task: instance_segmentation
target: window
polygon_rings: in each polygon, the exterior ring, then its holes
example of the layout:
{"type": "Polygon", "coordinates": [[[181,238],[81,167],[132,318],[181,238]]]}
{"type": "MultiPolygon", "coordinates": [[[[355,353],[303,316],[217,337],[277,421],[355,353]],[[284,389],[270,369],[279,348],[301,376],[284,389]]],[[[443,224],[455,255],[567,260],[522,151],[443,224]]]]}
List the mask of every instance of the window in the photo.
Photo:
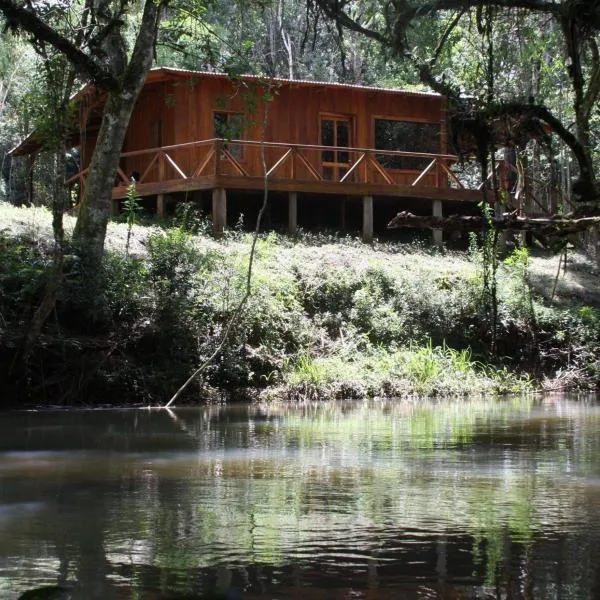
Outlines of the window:
{"type": "MultiPolygon", "coordinates": [[[[243,113],[216,111],[213,113],[214,135],[217,138],[221,138],[227,140],[241,139],[244,128],[244,118],[243,113]]],[[[243,147],[238,144],[227,144],[226,147],[233,157],[240,161],[243,157],[243,147]]]]}
{"type": "MultiPolygon", "coordinates": [[[[375,119],[375,148],[383,150],[393,150],[435,153],[440,153],[440,124],[414,122],[395,120],[375,119]]],[[[383,167],[392,169],[421,170],[425,168],[430,161],[426,158],[393,156],[387,155],[377,155],[377,159],[383,167]]]]}
{"type": "MultiPolygon", "coordinates": [[[[351,121],[349,117],[343,116],[328,115],[321,117],[321,146],[343,147],[346,148],[350,146],[351,142],[351,121]]],[[[339,180],[347,172],[350,159],[350,154],[342,150],[323,150],[321,156],[324,180],[339,180]]]]}

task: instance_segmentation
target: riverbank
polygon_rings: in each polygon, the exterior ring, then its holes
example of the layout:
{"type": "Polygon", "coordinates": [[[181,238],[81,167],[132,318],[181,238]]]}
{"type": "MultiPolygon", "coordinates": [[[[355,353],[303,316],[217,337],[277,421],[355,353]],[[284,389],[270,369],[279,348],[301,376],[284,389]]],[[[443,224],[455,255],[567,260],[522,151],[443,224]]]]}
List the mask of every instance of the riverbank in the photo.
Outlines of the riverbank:
{"type": "MultiPolygon", "coordinates": [[[[220,353],[186,392],[181,402],[255,397],[297,400],[334,398],[430,396],[530,392],[537,389],[596,388],[600,380],[600,290],[597,267],[580,254],[568,253],[566,271],[557,272],[559,257],[517,252],[497,265],[497,316],[493,325],[481,252],[474,247],[468,252],[440,252],[422,246],[380,243],[365,245],[355,238],[305,234],[292,238],[271,233],[261,237],[257,245],[251,294],[220,353]]],[[[5,403],[164,404],[188,376],[216,350],[245,291],[251,235],[233,230],[217,241],[207,231],[206,222],[187,210],[174,223],[131,228],[122,222],[109,224],[105,277],[94,297],[77,285],[77,258],[67,255],[64,281],[55,311],[26,362],[18,359],[23,334],[43,291],[51,259],[50,214],[43,209],[21,209],[0,203],[0,369],[5,374],[0,391],[5,403]]],[[[66,216],[66,231],[72,230],[73,220],[66,216]]]]}

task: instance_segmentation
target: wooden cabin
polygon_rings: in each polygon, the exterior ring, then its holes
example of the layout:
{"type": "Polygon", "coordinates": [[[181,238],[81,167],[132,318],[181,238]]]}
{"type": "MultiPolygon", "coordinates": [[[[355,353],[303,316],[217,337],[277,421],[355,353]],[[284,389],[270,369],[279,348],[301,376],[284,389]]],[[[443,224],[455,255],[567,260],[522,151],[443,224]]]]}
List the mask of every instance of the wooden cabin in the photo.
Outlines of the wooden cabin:
{"type": "MultiPolygon", "coordinates": [[[[266,184],[270,194],[270,216],[273,223],[295,231],[297,227],[327,226],[339,229],[361,229],[365,239],[370,240],[400,210],[441,216],[443,203],[452,204],[452,213],[473,210],[482,193],[466,189],[451,169],[456,157],[448,153],[445,98],[436,94],[342,84],[262,78],[249,76],[231,80],[227,75],[158,67],[150,71],[133,113],[122,150],[119,172],[112,194],[115,212],[133,178],[138,193],[162,215],[180,200],[195,201],[211,212],[216,232],[235,222],[240,213],[255,214],[266,184]]],[[[80,146],[81,170],[70,182],[83,186],[96,140],[104,97],[89,85],[78,94],[80,113],[78,139],[73,141],[80,146]]],[[[436,232],[437,241],[441,242],[441,232],[436,232]]]]}

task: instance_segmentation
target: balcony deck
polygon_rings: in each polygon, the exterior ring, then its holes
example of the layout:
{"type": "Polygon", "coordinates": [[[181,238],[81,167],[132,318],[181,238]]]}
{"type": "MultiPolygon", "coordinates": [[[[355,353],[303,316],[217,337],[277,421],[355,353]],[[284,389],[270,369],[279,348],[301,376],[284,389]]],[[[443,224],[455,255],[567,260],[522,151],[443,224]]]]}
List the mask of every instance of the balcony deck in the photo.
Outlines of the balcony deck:
{"type": "MultiPolygon", "coordinates": [[[[118,176],[112,195],[114,200],[125,198],[133,175],[138,195],[147,196],[220,188],[236,190],[262,190],[266,184],[273,191],[364,196],[386,196],[469,202],[475,203],[481,201],[481,190],[468,188],[450,168],[458,158],[452,155],[325,146],[305,145],[237,140],[212,139],[164,147],[139,150],[122,153],[118,176]],[[419,169],[390,168],[386,163],[407,160],[422,162],[424,166],[419,169]]],[[[68,180],[72,184],[78,182],[84,187],[87,174],[86,168],[68,180]]]]}
{"type": "MultiPolygon", "coordinates": [[[[465,203],[475,208],[482,198],[482,185],[475,189],[468,187],[451,168],[458,161],[455,155],[326,146],[222,139],[215,139],[123,152],[112,196],[115,205],[126,196],[132,179],[136,181],[136,193],[140,196],[156,196],[156,212],[164,215],[166,196],[195,191],[212,190],[213,228],[219,232],[227,223],[227,191],[254,191],[267,189],[274,192],[287,192],[289,196],[289,231],[295,232],[298,193],[363,198],[363,237],[368,240],[373,237],[373,202],[383,202],[383,197],[424,201],[423,211],[441,217],[443,202],[465,203]]],[[[70,179],[69,184],[79,185],[80,194],[84,187],[88,172],[86,168],[70,179]]],[[[439,231],[437,242],[442,239],[439,231]]]]}

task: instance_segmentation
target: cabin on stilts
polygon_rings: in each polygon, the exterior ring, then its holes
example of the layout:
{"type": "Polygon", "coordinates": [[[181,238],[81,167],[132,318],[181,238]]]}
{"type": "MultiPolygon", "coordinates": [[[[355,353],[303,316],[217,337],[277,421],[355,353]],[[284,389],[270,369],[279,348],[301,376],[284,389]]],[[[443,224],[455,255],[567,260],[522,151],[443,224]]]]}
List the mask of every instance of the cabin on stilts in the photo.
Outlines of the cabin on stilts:
{"type": "MultiPolygon", "coordinates": [[[[445,98],[436,94],[343,84],[253,77],[232,78],[221,74],[161,67],[151,70],[136,105],[125,138],[119,169],[112,193],[114,214],[119,211],[119,203],[126,197],[131,180],[136,182],[136,192],[159,215],[163,215],[180,201],[193,201],[212,214],[213,228],[218,232],[235,223],[242,213],[249,220],[259,207],[265,185],[270,193],[269,214],[270,226],[284,227],[293,234],[297,228],[327,227],[342,230],[360,230],[367,241],[385,230],[387,224],[399,211],[408,210],[417,215],[472,214],[483,197],[480,189],[469,189],[453,169],[458,157],[449,152],[445,98]]],[[[69,182],[83,191],[107,93],[88,85],[75,96],[80,118],[74,130],[73,145],[80,148],[80,170],[69,182]]],[[[31,136],[11,152],[23,155],[39,150],[41,144],[31,136]]],[[[442,243],[442,231],[434,231],[434,241],[442,243]]]]}

